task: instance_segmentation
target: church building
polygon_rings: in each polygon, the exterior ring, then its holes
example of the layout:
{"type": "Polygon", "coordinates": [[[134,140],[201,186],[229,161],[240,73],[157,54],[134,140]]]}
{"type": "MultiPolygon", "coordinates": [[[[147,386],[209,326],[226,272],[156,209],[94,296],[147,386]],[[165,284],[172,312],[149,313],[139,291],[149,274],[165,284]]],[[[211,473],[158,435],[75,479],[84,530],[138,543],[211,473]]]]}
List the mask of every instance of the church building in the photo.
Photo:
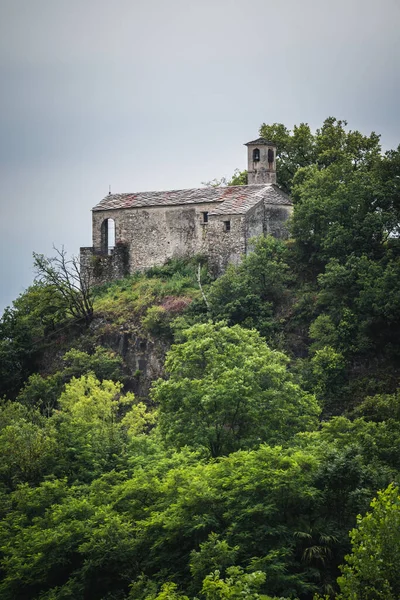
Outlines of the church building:
{"type": "Polygon", "coordinates": [[[287,236],[286,222],[292,211],[292,204],[289,197],[276,186],[276,146],[263,138],[246,143],[248,155],[248,186],[209,187],[181,190],[109,194],[92,209],[93,246],[80,248],[81,268],[89,275],[93,285],[123,277],[136,271],[163,264],[169,259],[200,254],[208,257],[210,267],[216,275],[222,273],[229,263],[237,264],[251,249],[251,238],[262,234],[282,238],[287,236]]]}

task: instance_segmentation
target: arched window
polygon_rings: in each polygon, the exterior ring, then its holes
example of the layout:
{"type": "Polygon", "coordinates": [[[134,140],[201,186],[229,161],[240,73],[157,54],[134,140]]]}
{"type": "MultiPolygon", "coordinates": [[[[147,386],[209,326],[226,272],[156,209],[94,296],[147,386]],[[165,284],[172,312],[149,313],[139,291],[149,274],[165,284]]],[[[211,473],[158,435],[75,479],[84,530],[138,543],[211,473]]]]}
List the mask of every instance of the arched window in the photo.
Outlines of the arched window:
{"type": "Polygon", "coordinates": [[[108,218],[110,219],[106,219],[102,222],[101,229],[101,251],[106,254],[110,254],[111,250],[115,247],[115,223],[114,219],[108,218]]]}
{"type": "Polygon", "coordinates": [[[274,152],[271,148],[269,149],[268,150],[268,163],[270,163],[270,164],[274,162],[274,152]]]}
{"type": "Polygon", "coordinates": [[[253,150],[253,162],[257,162],[260,161],[260,150],[257,148],[253,150]]]}

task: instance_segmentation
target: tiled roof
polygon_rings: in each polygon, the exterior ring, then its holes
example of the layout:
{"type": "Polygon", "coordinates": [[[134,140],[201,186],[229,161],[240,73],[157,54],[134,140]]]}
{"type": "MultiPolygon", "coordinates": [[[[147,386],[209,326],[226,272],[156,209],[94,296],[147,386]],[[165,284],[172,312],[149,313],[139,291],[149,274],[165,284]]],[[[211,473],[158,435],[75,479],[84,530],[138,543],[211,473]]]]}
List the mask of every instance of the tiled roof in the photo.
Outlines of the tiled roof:
{"type": "Polygon", "coordinates": [[[249,145],[264,145],[275,146],[277,145],[273,142],[269,141],[265,138],[260,137],[260,138],[257,139],[246,143],[244,145],[248,146],[249,145]]]}
{"type": "Polygon", "coordinates": [[[253,184],[244,186],[209,187],[181,190],[115,194],[109,194],[94,207],[93,211],[146,207],[199,204],[204,203],[219,203],[212,213],[219,214],[242,214],[263,199],[272,204],[281,204],[292,205],[290,198],[276,186],[271,184],[265,184],[259,185],[253,184]]]}
{"type": "Polygon", "coordinates": [[[260,185],[238,186],[234,187],[235,192],[229,197],[210,211],[210,215],[221,215],[244,214],[249,210],[255,206],[261,201],[271,204],[290,205],[292,204],[289,197],[276,186],[271,184],[266,185],[260,185]]]}

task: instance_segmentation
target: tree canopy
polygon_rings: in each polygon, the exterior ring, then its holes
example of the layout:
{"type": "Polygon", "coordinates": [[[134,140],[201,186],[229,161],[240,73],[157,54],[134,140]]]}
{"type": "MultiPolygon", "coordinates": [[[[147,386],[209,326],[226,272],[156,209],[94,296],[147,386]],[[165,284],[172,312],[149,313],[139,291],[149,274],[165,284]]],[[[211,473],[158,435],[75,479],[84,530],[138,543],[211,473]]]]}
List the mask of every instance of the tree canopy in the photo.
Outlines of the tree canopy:
{"type": "Polygon", "coordinates": [[[390,484],[386,490],[379,492],[378,496],[371,503],[371,512],[357,518],[357,527],[351,531],[352,553],[346,556],[346,564],[341,568],[342,576],[338,579],[343,600],[355,598],[362,600],[380,599],[385,600],[394,600],[400,597],[400,577],[399,573],[400,551],[400,494],[397,486],[390,484]]]}
{"type": "Polygon", "coordinates": [[[183,334],[184,341],[171,349],[164,365],[169,377],[167,381],[159,380],[153,386],[153,398],[159,405],[160,430],[168,441],[178,447],[188,445],[197,447],[206,446],[213,457],[223,455],[238,449],[256,447],[260,442],[281,443],[300,431],[316,427],[319,408],[313,396],[303,391],[293,380],[286,368],[288,360],[282,353],[270,350],[256,331],[246,330],[237,325],[228,328],[224,323],[207,323],[190,327],[183,334]]]}
{"type": "MultiPolygon", "coordinates": [[[[277,143],[278,184],[292,194],[294,205],[290,240],[280,240],[267,236],[252,240],[252,252],[214,281],[204,258],[178,259],[90,291],[90,313],[74,313],[79,292],[63,279],[54,260],[36,257],[43,276],[15,300],[0,319],[0,595],[7,600],[221,600],[241,598],[267,600],[391,600],[400,597],[399,558],[400,398],[399,394],[400,148],[382,154],[378,135],[351,131],[345,121],[328,118],[315,133],[304,122],[290,130],[282,124],[262,125],[259,133],[277,143]]],[[[246,185],[247,173],[236,171],[232,179],[213,184],[246,185]]]]}

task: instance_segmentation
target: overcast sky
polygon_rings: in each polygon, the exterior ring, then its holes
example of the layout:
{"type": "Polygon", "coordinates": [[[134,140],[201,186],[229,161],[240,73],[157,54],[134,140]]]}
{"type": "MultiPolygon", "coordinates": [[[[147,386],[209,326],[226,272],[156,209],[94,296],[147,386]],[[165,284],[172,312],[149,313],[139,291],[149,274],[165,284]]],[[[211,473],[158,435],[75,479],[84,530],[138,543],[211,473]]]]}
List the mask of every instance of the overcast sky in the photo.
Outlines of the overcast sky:
{"type": "Polygon", "coordinates": [[[299,122],[308,122],[315,129],[329,115],[347,119],[351,128],[381,133],[384,149],[395,147],[400,143],[400,0],[143,0],[0,0],[0,172],[1,180],[0,261],[1,278],[0,311],[32,282],[32,250],[51,256],[53,243],[77,254],[80,246],[91,245],[91,209],[108,191],[109,183],[113,192],[121,192],[198,187],[202,181],[231,174],[235,168],[246,168],[245,142],[257,137],[260,123],[281,122],[290,127],[299,122]]]}

